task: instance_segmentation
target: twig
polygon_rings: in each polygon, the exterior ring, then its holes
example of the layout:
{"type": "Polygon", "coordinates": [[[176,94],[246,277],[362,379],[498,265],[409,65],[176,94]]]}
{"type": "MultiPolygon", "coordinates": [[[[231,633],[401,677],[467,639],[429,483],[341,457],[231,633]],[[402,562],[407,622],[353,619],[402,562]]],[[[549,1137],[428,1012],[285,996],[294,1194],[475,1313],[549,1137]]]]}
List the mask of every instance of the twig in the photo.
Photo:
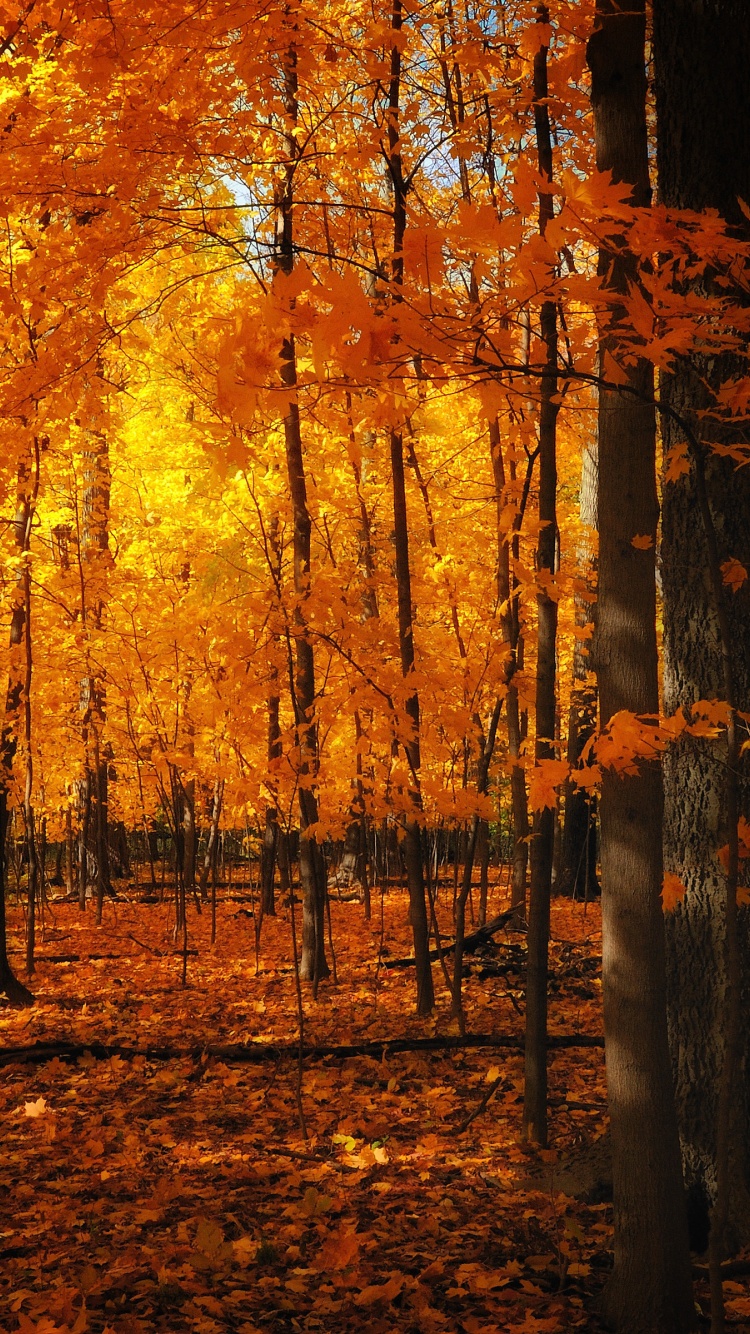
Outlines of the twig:
{"type": "Polygon", "coordinates": [[[483,1113],[502,1081],[503,1076],[498,1076],[490,1085],[480,1102],[456,1129],[455,1133],[459,1135],[464,1133],[476,1118],[483,1113]]]}

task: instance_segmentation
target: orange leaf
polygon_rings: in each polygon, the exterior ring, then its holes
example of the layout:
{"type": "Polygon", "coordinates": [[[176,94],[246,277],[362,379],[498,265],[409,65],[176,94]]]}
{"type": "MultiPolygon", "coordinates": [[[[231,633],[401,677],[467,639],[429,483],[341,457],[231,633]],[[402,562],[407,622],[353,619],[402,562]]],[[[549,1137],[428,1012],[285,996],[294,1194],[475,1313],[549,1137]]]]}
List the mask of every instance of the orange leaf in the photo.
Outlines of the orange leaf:
{"type": "Polygon", "coordinates": [[[667,912],[673,912],[676,906],[684,897],[686,893],[686,887],[675,873],[668,872],[664,875],[661,895],[663,910],[667,912]]]}
{"type": "Polygon", "coordinates": [[[665,477],[666,482],[676,482],[681,476],[690,472],[690,462],[687,442],[682,442],[671,448],[665,457],[666,468],[665,477]]]}
{"type": "Polygon", "coordinates": [[[346,1224],[329,1236],[316,1259],[313,1266],[317,1271],[328,1272],[335,1270],[343,1270],[354,1263],[360,1250],[361,1238],[346,1224]]]}
{"type": "Polygon", "coordinates": [[[748,576],[746,568],[739,561],[734,558],[730,558],[721,565],[721,569],[723,577],[723,582],[731,588],[733,592],[736,592],[742,587],[748,576]]]}
{"type": "Polygon", "coordinates": [[[556,788],[566,780],[570,771],[568,762],[560,760],[542,760],[535,765],[529,776],[529,804],[533,810],[540,810],[546,807],[553,808],[557,801],[557,793],[556,788]]]}

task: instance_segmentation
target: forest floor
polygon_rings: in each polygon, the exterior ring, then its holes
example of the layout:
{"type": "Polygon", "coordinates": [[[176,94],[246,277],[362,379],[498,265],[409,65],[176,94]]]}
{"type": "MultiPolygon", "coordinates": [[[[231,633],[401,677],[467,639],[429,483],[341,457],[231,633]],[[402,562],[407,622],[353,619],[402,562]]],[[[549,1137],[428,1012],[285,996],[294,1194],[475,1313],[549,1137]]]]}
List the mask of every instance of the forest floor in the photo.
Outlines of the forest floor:
{"type": "MultiPolygon", "coordinates": [[[[606,1124],[603,1050],[598,1046],[571,1046],[550,1051],[551,1150],[532,1153],[518,1145],[523,1076],[521,1048],[488,1043],[522,1038],[523,934],[502,931],[471,967],[464,990],[469,1034],[487,1036],[487,1047],[306,1056],[298,1100],[298,1021],[288,909],[265,921],[257,968],[253,917],[241,894],[219,902],[217,944],[210,946],[210,911],[191,908],[187,986],[181,987],[181,959],[172,942],[173,904],[141,903],[133,890],[106,906],[102,927],[72,904],[52,901],[40,936],[31,1010],[0,1009],[0,1095],[4,1132],[0,1172],[0,1328],[25,1334],[302,1331],[444,1334],[508,1334],[599,1329],[595,1305],[610,1263],[611,1207],[606,1201],[606,1124]]],[[[304,987],[305,1045],[316,1047],[456,1035],[441,969],[434,964],[437,1010],[429,1022],[414,1016],[414,969],[384,966],[410,949],[405,897],[395,890],[374,904],[371,924],[358,903],[331,903],[338,981],[322,984],[316,1002],[304,987]]],[[[601,1035],[599,907],[556,900],[552,912],[550,1030],[575,1039],[601,1035]]],[[[12,958],[22,974],[22,913],[10,907],[12,958]]],[[[750,1310],[747,1289],[735,1284],[727,1306],[736,1323],[750,1310]]]]}

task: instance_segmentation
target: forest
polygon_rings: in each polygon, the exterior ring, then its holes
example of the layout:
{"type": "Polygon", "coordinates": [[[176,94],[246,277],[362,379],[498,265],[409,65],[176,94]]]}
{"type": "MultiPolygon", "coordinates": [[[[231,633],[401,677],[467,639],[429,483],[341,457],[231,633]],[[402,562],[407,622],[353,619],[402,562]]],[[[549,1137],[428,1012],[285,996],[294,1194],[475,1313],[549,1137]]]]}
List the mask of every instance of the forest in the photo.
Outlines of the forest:
{"type": "Polygon", "coordinates": [[[0,4],[0,484],[0,672],[6,693],[0,731],[0,1308],[8,1334],[259,1334],[300,1331],[442,1334],[668,1334],[750,1328],[750,468],[750,62],[750,6],[739,0],[13,0],[0,4]]]}

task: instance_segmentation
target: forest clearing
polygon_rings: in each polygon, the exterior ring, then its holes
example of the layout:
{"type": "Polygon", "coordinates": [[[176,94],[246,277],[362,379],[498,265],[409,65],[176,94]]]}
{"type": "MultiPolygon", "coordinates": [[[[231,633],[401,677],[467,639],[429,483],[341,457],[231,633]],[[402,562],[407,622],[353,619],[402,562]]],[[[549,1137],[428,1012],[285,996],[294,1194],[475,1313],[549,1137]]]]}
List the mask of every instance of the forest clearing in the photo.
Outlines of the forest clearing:
{"type": "Polygon", "coordinates": [[[258,1331],[687,1334],[750,1327],[750,256],[750,7],[745,0],[13,0],[0,6],[0,636],[0,1098],[0,1275],[8,1334],[258,1331]]]}

